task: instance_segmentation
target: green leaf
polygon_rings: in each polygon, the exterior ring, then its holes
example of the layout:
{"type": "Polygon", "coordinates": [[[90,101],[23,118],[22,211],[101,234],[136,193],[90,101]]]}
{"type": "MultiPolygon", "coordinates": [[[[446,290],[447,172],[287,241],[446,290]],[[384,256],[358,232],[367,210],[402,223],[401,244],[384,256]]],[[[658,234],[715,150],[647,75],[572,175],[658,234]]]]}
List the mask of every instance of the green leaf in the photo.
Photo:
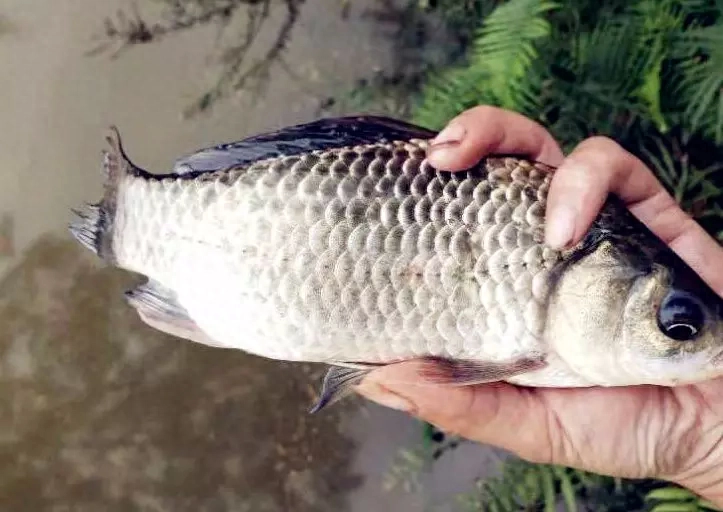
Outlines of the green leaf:
{"type": "Polygon", "coordinates": [[[664,133],[668,131],[669,126],[662,112],[660,103],[661,87],[661,73],[663,58],[661,55],[645,75],[642,86],[639,91],[639,95],[642,101],[647,104],[648,112],[651,118],[655,123],[659,131],[664,133]]]}
{"type": "Polygon", "coordinates": [[[538,45],[550,37],[551,25],[545,16],[559,7],[557,3],[545,0],[510,0],[495,8],[483,21],[476,34],[464,65],[447,71],[443,77],[431,76],[422,93],[423,100],[414,112],[413,121],[432,127],[439,126],[461,111],[480,103],[487,103],[522,112],[530,113],[540,109],[538,84],[524,80],[539,58],[538,45]]]}
{"type": "Polygon", "coordinates": [[[545,466],[540,466],[539,469],[542,482],[544,502],[546,512],[555,512],[556,508],[556,495],[552,470],[545,466]]]}
{"type": "Polygon", "coordinates": [[[577,512],[577,501],[571,480],[568,474],[563,471],[558,472],[558,476],[560,483],[560,489],[565,502],[566,507],[568,512],[577,512]]]}
{"type": "Polygon", "coordinates": [[[651,509],[651,512],[698,512],[698,506],[695,502],[681,503],[670,502],[668,503],[662,503],[655,506],[651,509]]]}
{"type": "Polygon", "coordinates": [[[536,500],[540,497],[542,490],[541,478],[535,466],[532,466],[531,471],[527,471],[524,477],[524,485],[522,486],[523,498],[526,502],[532,502],[536,500]]]}
{"type": "Polygon", "coordinates": [[[646,494],[646,500],[692,500],[697,499],[697,495],[686,489],[680,487],[670,486],[655,489],[646,494]]]}
{"type": "Polygon", "coordinates": [[[672,52],[679,61],[680,79],[674,90],[679,96],[683,111],[682,121],[691,132],[699,131],[713,138],[717,144],[723,144],[723,22],[712,26],[692,28],[680,34],[674,39],[672,52]]]}

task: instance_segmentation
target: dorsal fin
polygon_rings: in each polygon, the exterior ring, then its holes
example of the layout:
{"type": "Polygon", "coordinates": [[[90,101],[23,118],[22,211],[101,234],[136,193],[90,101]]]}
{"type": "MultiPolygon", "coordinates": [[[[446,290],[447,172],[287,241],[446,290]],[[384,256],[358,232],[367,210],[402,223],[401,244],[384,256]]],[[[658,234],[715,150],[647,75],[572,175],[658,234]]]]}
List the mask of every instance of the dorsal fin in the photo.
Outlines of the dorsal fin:
{"type": "Polygon", "coordinates": [[[239,141],[201,149],[174,162],[173,172],[182,176],[191,178],[203,172],[211,172],[249,164],[261,160],[284,155],[289,156],[313,150],[320,150],[337,147],[386,142],[394,140],[430,139],[435,136],[436,132],[403,121],[381,116],[350,116],[346,117],[326,118],[311,122],[288,127],[243,139],[239,141]]]}

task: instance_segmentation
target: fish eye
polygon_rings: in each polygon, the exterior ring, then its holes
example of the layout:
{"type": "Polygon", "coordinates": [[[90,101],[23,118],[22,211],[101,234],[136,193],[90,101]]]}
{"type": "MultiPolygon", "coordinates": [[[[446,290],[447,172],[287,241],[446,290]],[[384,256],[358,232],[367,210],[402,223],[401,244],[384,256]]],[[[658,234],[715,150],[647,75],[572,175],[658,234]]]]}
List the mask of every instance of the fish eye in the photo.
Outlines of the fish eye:
{"type": "Polygon", "coordinates": [[[683,292],[676,290],[672,290],[661,304],[658,313],[658,323],[661,330],[669,337],[678,341],[689,341],[695,339],[701,331],[704,325],[705,318],[704,307],[700,301],[694,296],[688,293],[683,292]]]}

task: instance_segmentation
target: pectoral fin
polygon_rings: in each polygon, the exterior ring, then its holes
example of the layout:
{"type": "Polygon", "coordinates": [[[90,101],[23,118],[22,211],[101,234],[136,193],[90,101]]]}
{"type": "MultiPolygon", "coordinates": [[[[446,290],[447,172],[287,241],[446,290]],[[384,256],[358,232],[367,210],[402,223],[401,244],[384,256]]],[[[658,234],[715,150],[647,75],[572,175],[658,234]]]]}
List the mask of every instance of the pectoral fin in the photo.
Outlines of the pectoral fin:
{"type": "Polygon", "coordinates": [[[354,368],[350,367],[334,366],[328,370],[323,382],[322,389],[319,400],[309,412],[313,414],[330,405],[340,400],[351,392],[353,387],[359,384],[373,368],[354,368]]]}
{"type": "Polygon", "coordinates": [[[126,292],[126,297],[130,305],[134,307],[143,321],[148,325],[167,334],[205,345],[217,347],[222,346],[209,337],[190,317],[187,311],[178,301],[173,291],[154,281],[150,281],[126,292]]]}

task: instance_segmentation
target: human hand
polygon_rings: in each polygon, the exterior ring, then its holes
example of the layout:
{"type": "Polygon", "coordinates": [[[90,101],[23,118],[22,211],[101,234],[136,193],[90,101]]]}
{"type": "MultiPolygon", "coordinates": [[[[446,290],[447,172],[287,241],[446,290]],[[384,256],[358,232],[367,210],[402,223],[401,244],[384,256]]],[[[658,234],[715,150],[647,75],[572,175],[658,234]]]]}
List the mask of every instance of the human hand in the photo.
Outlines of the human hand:
{"type": "MultiPolygon", "coordinates": [[[[723,501],[723,379],[675,388],[648,386],[622,388],[531,389],[500,383],[463,387],[438,387],[419,381],[418,362],[411,361],[373,370],[357,388],[358,393],[383,405],[401,409],[448,432],[506,449],[525,459],[536,462],[560,464],[609,475],[632,478],[650,477],[674,481],[689,488],[721,506],[723,501]]],[[[723,273],[717,272],[723,262],[723,248],[677,205],[651,172],[642,162],[606,137],[595,137],[585,140],[566,158],[551,135],[541,126],[521,115],[484,105],[461,113],[437,138],[428,158],[439,169],[454,171],[465,169],[489,153],[516,153],[558,167],[548,195],[546,239],[554,247],[572,246],[582,239],[610,191],[626,202],[630,210],[689,264],[719,295],[723,295],[723,273]]]]}

